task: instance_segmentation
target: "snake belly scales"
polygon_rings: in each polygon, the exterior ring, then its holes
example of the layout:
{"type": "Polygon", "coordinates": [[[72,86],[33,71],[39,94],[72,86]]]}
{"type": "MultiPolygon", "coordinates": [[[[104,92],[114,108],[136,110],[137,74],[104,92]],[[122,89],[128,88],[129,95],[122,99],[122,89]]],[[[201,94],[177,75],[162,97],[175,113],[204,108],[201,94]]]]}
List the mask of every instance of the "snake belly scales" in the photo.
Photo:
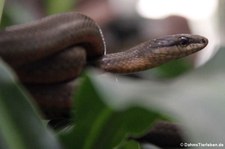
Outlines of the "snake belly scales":
{"type": "Polygon", "coordinates": [[[69,113],[72,103],[72,93],[74,86],[73,80],[78,77],[85,66],[90,65],[101,69],[108,72],[117,73],[130,73],[149,69],[172,60],[187,56],[202,49],[207,45],[208,41],[206,38],[198,35],[182,34],[170,35],[144,42],[136,46],[122,52],[107,54],[104,39],[101,30],[94,20],[80,13],[70,12],[49,16],[44,18],[27,24],[18,25],[9,27],[4,30],[0,31],[0,57],[12,67],[15,71],[20,80],[26,87],[45,114],[46,118],[50,119],[59,118],[65,118],[69,117],[69,113]]]}

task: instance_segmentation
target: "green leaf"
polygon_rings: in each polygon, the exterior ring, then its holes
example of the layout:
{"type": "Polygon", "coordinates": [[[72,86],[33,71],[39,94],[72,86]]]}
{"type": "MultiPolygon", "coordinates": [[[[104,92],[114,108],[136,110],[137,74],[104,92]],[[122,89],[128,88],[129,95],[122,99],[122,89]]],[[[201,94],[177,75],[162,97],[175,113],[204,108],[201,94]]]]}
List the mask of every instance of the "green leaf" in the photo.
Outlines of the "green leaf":
{"type": "Polygon", "coordinates": [[[0,0],[0,21],[1,23],[1,18],[3,10],[4,4],[4,0],[0,0]]]}
{"type": "Polygon", "coordinates": [[[44,1],[49,15],[50,14],[59,13],[61,12],[72,11],[73,7],[74,9],[75,3],[77,1],[73,0],[62,0],[64,1],[60,0],[46,0],[47,1],[44,1]]]}
{"type": "Polygon", "coordinates": [[[4,144],[0,144],[0,148],[5,148],[5,146],[11,149],[29,149],[33,148],[38,149],[59,149],[61,148],[59,143],[50,131],[45,128],[38,115],[36,110],[32,106],[28,98],[29,96],[21,89],[22,87],[18,85],[16,80],[12,72],[8,69],[6,67],[2,61],[0,61],[0,137],[4,139],[4,144]]]}
{"type": "MultiPolygon", "coordinates": [[[[99,90],[102,90],[99,88],[97,89],[93,83],[92,77],[86,76],[80,88],[77,92],[74,111],[73,110],[74,115],[75,127],[73,131],[68,134],[62,137],[65,145],[69,149],[75,147],[82,149],[88,149],[105,148],[109,149],[114,147],[127,137],[130,136],[136,136],[144,134],[150,127],[152,123],[157,119],[164,119],[158,113],[153,110],[147,110],[136,105],[130,104],[122,108],[120,107],[115,107],[111,105],[106,102],[107,99],[103,97],[99,90]]],[[[113,96],[110,98],[114,98],[113,96]]]]}
{"type": "Polygon", "coordinates": [[[131,140],[129,141],[125,141],[118,147],[114,149],[141,149],[141,147],[139,143],[135,141],[131,140]]]}
{"type": "Polygon", "coordinates": [[[159,77],[168,78],[170,78],[178,76],[185,73],[186,72],[192,68],[191,64],[186,61],[183,59],[177,59],[179,60],[174,60],[165,64],[164,64],[159,67],[153,68],[155,69],[149,70],[154,74],[159,77]]]}

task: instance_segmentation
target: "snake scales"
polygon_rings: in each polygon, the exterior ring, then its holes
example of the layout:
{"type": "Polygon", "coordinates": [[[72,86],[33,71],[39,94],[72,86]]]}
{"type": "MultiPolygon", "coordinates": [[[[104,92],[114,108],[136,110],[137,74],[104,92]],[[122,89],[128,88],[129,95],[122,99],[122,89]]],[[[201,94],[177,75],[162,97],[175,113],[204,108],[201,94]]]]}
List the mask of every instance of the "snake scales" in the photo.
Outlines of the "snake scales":
{"type": "Polygon", "coordinates": [[[68,118],[71,105],[72,92],[74,87],[73,80],[78,77],[86,65],[91,65],[99,68],[105,71],[116,73],[131,73],[152,68],[169,61],[189,55],[202,49],[207,45],[208,41],[206,38],[197,35],[183,34],[171,35],[160,38],[147,41],[125,51],[111,54],[106,54],[105,42],[101,30],[97,24],[90,18],[78,13],[70,12],[51,16],[26,24],[9,27],[0,32],[0,57],[4,60],[14,69],[22,83],[25,85],[45,114],[46,118],[52,119],[59,118],[68,118]]]}

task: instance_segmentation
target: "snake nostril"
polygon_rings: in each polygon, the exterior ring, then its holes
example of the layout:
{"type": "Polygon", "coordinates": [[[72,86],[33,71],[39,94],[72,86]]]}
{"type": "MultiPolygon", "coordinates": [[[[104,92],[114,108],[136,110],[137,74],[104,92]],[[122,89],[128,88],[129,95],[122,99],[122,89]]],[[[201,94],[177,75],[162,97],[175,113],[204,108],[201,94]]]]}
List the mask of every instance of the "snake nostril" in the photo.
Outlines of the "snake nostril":
{"type": "Polygon", "coordinates": [[[201,42],[205,44],[209,43],[208,42],[208,40],[206,39],[202,39],[201,42]]]}

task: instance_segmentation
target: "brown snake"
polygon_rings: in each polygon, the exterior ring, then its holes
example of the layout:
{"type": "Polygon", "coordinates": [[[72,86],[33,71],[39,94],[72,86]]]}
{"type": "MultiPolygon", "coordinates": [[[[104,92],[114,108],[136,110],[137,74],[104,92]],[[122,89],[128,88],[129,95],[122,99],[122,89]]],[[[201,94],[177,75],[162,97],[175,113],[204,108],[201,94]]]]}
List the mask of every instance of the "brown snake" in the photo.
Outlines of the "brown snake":
{"type": "Polygon", "coordinates": [[[9,27],[0,32],[0,57],[8,63],[16,72],[19,78],[29,91],[44,112],[48,119],[69,117],[69,113],[71,106],[73,86],[74,86],[72,80],[79,76],[81,72],[86,65],[91,65],[99,68],[105,71],[116,73],[130,73],[155,67],[168,61],[187,56],[204,48],[207,44],[208,40],[202,36],[186,34],[171,35],[160,38],[147,41],[123,52],[110,54],[106,54],[104,39],[99,26],[91,19],[81,14],[72,12],[71,13],[67,13],[50,16],[28,24],[9,27]]]}

